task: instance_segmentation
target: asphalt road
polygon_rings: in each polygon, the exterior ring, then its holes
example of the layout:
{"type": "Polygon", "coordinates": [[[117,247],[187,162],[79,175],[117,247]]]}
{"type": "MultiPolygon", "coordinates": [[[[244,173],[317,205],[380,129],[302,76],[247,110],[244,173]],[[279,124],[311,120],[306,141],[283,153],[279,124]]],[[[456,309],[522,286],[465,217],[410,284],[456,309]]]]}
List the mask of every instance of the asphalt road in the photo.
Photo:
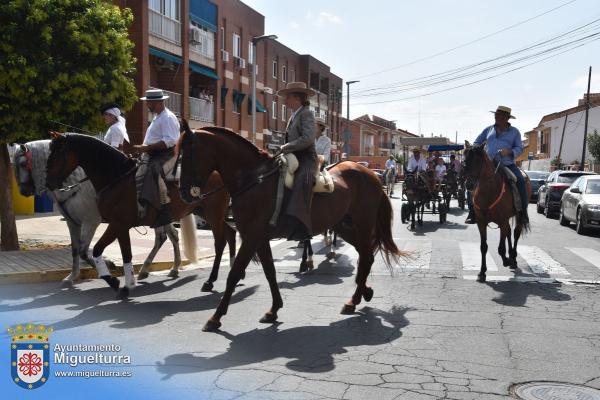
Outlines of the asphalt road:
{"type": "MultiPolygon", "coordinates": [[[[209,260],[195,269],[184,270],[177,280],[158,273],[138,285],[128,302],[115,301],[113,292],[100,280],[82,282],[73,290],[60,289],[58,283],[0,287],[0,322],[4,325],[30,321],[54,326],[51,342],[63,344],[88,344],[117,343],[132,360],[131,365],[114,367],[132,370],[133,378],[91,378],[85,381],[88,399],[118,394],[135,398],[254,399],[507,399],[510,384],[538,380],[570,382],[600,388],[600,349],[599,286],[591,283],[600,279],[598,260],[599,235],[581,236],[538,214],[531,204],[532,232],[520,242],[519,270],[515,274],[503,267],[496,252],[498,231],[489,233],[490,256],[497,268],[489,270],[487,284],[476,283],[479,238],[476,227],[462,224],[466,214],[453,207],[447,224],[440,225],[435,215],[426,215],[424,225],[413,233],[396,218],[393,233],[400,247],[411,252],[391,274],[378,256],[369,280],[376,294],[370,303],[362,303],[354,316],[339,315],[340,308],[353,291],[357,253],[343,243],[334,262],[326,260],[320,238],[315,239],[315,270],[299,275],[296,244],[277,240],[272,243],[284,305],[276,325],[259,324],[258,320],[270,305],[270,294],[260,266],[250,265],[246,278],[236,291],[220,332],[207,334],[200,329],[216,307],[224,287],[228,261],[223,261],[223,271],[213,293],[202,293],[199,288],[208,275],[209,260]]],[[[64,393],[74,389],[71,381],[54,377],[37,392],[45,397],[54,390],[64,393]]],[[[9,398],[21,398],[22,389],[4,379],[0,385],[9,398]]],[[[0,352],[0,372],[6,372],[6,352],[0,352]]],[[[401,200],[393,199],[394,207],[399,210],[401,200]]],[[[70,368],[55,364],[54,370],[70,368]]],[[[10,340],[5,333],[0,340],[10,340]]]]}

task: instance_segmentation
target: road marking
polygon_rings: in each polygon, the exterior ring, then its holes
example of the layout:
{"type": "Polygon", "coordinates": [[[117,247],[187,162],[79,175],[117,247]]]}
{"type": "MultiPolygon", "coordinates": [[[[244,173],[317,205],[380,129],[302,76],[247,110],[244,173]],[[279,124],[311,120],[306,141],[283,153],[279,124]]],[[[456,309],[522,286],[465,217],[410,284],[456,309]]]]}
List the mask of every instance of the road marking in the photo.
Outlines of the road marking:
{"type": "Polygon", "coordinates": [[[587,248],[566,248],[578,256],[582,258],[600,270],[600,253],[599,251],[587,248]]]}
{"type": "Polygon", "coordinates": [[[411,269],[429,269],[431,260],[432,250],[432,242],[429,240],[408,240],[402,250],[411,253],[406,258],[406,265],[400,265],[400,268],[411,269]]]}
{"type": "Polygon", "coordinates": [[[551,257],[537,246],[528,246],[520,245],[517,250],[519,255],[526,261],[532,271],[537,274],[560,275],[570,275],[570,273],[558,262],[551,257]]]}
{"type": "MultiPolygon", "coordinates": [[[[470,242],[459,242],[460,249],[463,265],[463,270],[474,271],[480,271],[481,267],[481,255],[480,246],[478,243],[470,242]]],[[[486,263],[487,271],[498,271],[498,268],[488,249],[486,256],[486,263]]]]}

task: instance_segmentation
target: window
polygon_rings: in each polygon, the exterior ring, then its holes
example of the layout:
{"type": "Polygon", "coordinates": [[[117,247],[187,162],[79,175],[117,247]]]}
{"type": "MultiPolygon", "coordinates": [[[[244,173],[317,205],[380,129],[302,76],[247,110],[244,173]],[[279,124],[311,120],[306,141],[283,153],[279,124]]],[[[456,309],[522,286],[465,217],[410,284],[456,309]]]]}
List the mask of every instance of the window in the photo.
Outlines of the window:
{"type": "Polygon", "coordinates": [[[210,59],[214,59],[214,47],[215,33],[191,20],[191,25],[195,28],[200,31],[200,39],[198,43],[190,43],[190,49],[196,53],[200,54],[210,59]]]}
{"type": "Polygon", "coordinates": [[[249,41],[248,44],[248,63],[252,64],[253,62],[254,64],[254,54],[252,41],[249,41]]]}
{"type": "Polygon", "coordinates": [[[233,98],[232,96],[233,104],[233,109],[232,111],[239,114],[241,109],[241,105],[246,95],[247,94],[245,94],[234,89],[233,92],[233,98]]]}
{"type": "Polygon", "coordinates": [[[277,119],[277,103],[276,101],[272,101],[272,119],[277,119]]]}
{"type": "Polygon", "coordinates": [[[286,122],[287,120],[287,108],[285,104],[283,105],[282,106],[281,113],[281,117],[282,121],[286,122]]]}
{"type": "Polygon", "coordinates": [[[287,68],[286,66],[282,66],[282,80],[283,82],[287,82],[287,68]]]}
{"type": "Polygon", "coordinates": [[[272,77],[276,79],[277,79],[278,75],[278,69],[277,61],[275,60],[273,60],[273,64],[272,77]]]}
{"type": "Polygon", "coordinates": [[[149,8],[161,14],[178,21],[180,20],[179,9],[179,0],[149,0],[149,8]]]}
{"type": "Polygon", "coordinates": [[[233,36],[233,56],[236,57],[241,58],[241,37],[237,34],[234,33],[233,36]]]}
{"type": "Polygon", "coordinates": [[[220,28],[221,34],[221,47],[220,47],[223,52],[225,49],[225,28],[223,27],[220,28]]]}
{"type": "Polygon", "coordinates": [[[295,70],[293,69],[291,69],[290,72],[290,82],[296,82],[295,70]]]}

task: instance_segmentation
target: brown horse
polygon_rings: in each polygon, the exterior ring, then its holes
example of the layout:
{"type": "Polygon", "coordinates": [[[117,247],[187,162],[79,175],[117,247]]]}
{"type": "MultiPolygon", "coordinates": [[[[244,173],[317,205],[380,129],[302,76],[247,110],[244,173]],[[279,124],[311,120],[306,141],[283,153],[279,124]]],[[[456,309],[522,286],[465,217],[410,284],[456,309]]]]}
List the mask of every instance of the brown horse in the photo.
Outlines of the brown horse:
{"type": "MultiPolygon", "coordinates": [[[[252,257],[256,254],[260,260],[272,294],[272,306],[259,322],[272,323],[277,320],[277,312],[283,305],[276,278],[275,268],[269,242],[271,238],[286,236],[288,226],[283,210],[276,227],[269,224],[275,209],[278,177],[278,169],[274,158],[259,150],[247,140],[225,128],[207,127],[194,133],[188,130],[181,139],[182,164],[180,189],[185,200],[192,201],[193,195],[206,190],[207,182],[212,171],[218,171],[232,199],[232,208],[242,243],[227,279],[226,291],[215,313],[204,326],[204,331],[214,331],[221,326],[220,320],[226,313],[235,287],[252,257]]],[[[351,299],[347,301],[342,310],[344,314],[353,313],[363,297],[368,302],[373,298],[373,289],[367,286],[366,282],[377,251],[382,251],[388,266],[402,254],[397,248],[392,237],[392,208],[377,176],[371,171],[357,163],[343,161],[329,170],[335,181],[335,191],[331,194],[315,193],[312,204],[312,225],[314,234],[324,233],[330,226],[346,241],[355,247],[359,254],[356,289],[351,299]]]]}
{"type": "MultiPolygon", "coordinates": [[[[143,220],[137,221],[137,198],[135,182],[136,162],[102,141],[89,136],[77,134],[54,135],[47,164],[47,187],[52,190],[59,188],[77,166],[81,166],[92,183],[97,193],[97,204],[102,219],[108,223],[107,229],[92,249],[99,276],[105,280],[115,291],[119,290],[120,281],[110,275],[101,256],[105,248],[117,238],[119,242],[123,259],[126,284],[119,292],[119,298],[127,298],[130,289],[135,286],[131,262],[132,258],[129,228],[141,225],[149,225],[155,220],[157,212],[151,206],[143,220]]],[[[192,212],[199,207],[203,208],[205,218],[210,224],[214,234],[216,255],[214,271],[202,290],[211,290],[213,275],[215,280],[225,242],[229,242],[231,258],[235,257],[235,231],[224,222],[229,202],[229,194],[221,189],[205,200],[189,203],[182,201],[177,185],[173,182],[168,182],[168,193],[171,200],[168,207],[173,220],[182,219],[182,232],[184,236],[184,248],[189,241],[186,237],[195,237],[195,224],[192,212]]],[[[209,176],[207,187],[217,189],[223,186],[220,176],[215,173],[209,176]]]]}
{"type": "MultiPolygon", "coordinates": [[[[503,266],[509,266],[511,270],[517,269],[517,244],[522,232],[529,230],[529,225],[517,218],[514,230],[514,245],[512,244],[510,218],[517,216],[512,192],[506,178],[497,172],[497,168],[487,154],[485,150],[485,144],[470,146],[468,141],[465,146],[465,168],[464,173],[467,179],[467,189],[472,189],[476,185],[473,196],[474,209],[480,236],[480,249],[482,257],[481,268],[477,278],[477,282],[485,282],[487,268],[486,264],[487,242],[487,227],[490,222],[497,224],[500,229],[500,239],[498,251],[503,261],[503,266]],[[506,239],[508,243],[508,257],[506,257],[506,239]]],[[[530,180],[526,178],[527,195],[531,196],[531,189],[530,180]]]]}

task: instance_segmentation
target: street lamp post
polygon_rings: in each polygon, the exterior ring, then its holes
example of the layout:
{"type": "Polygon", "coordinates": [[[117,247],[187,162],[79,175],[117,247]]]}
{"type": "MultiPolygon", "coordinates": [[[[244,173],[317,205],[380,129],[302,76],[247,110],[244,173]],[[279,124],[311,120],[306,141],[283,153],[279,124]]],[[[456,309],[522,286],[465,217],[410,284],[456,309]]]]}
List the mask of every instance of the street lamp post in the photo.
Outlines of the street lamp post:
{"type": "MultiPolygon", "coordinates": [[[[350,85],[356,83],[361,82],[357,80],[352,80],[354,81],[348,81],[346,82],[347,88],[347,115],[346,134],[344,138],[344,139],[349,138],[350,132],[350,118],[349,114],[350,106],[349,101],[350,97],[350,93],[349,91],[350,85]]],[[[348,151],[347,143],[345,143],[346,147],[346,151],[347,149],[348,151]]],[[[349,152],[347,151],[345,152],[347,153],[349,152]]]]}
{"type": "Polygon", "coordinates": [[[257,73],[256,69],[257,55],[257,43],[265,39],[277,39],[277,35],[263,35],[261,36],[257,36],[252,38],[252,77],[251,82],[252,97],[251,114],[252,120],[251,135],[251,139],[253,143],[255,143],[256,137],[256,77],[257,73]]]}

